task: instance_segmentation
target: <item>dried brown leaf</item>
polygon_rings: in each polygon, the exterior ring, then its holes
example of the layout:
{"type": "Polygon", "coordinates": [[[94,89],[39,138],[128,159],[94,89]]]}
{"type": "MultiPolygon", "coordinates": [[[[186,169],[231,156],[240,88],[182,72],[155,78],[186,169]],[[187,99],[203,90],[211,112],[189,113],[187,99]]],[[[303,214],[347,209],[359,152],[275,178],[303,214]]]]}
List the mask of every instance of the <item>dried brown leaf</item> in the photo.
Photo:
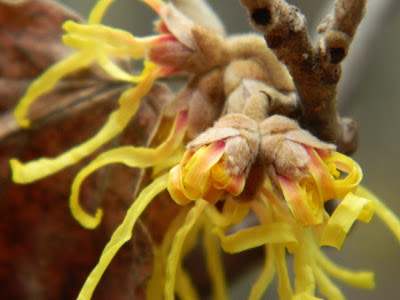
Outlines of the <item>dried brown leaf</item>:
{"type": "MultiPolygon", "coordinates": [[[[92,156],[81,163],[30,185],[20,186],[11,182],[8,162],[11,157],[18,157],[22,162],[44,156],[54,156],[89,138],[101,127],[110,112],[116,108],[118,98],[125,85],[110,81],[96,68],[80,71],[63,80],[53,91],[40,98],[30,111],[33,127],[28,130],[21,130],[13,119],[12,110],[30,82],[51,64],[67,55],[70,51],[60,41],[62,22],[67,19],[80,20],[77,16],[54,2],[40,0],[4,1],[0,2],[0,219],[0,289],[4,299],[72,299],[76,297],[81,286],[98,259],[102,250],[116,226],[120,223],[133,199],[133,193],[139,177],[139,171],[117,166],[102,169],[85,181],[80,195],[89,211],[101,205],[106,212],[101,227],[92,232],[80,227],[70,214],[68,204],[71,183],[76,173],[92,156]]],[[[151,243],[146,227],[142,225],[136,227],[132,241],[123,247],[106,273],[93,299],[142,299],[144,282],[151,273],[152,258],[151,243]]],[[[144,101],[137,115],[121,137],[110,142],[99,151],[121,144],[145,145],[156,125],[169,92],[163,85],[156,85],[144,101]]]]}

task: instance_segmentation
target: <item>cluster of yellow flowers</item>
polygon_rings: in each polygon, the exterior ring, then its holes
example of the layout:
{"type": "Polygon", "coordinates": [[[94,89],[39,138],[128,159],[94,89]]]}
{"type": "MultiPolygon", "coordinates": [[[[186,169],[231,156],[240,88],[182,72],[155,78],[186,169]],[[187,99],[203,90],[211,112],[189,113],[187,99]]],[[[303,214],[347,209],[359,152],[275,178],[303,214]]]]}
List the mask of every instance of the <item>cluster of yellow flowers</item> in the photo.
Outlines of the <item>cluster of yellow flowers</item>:
{"type": "MultiPolygon", "coordinates": [[[[130,239],[135,223],[150,202],[165,188],[176,203],[184,207],[169,227],[161,244],[155,246],[153,275],[147,286],[147,299],[174,299],[176,293],[181,299],[200,299],[182,265],[182,260],[202,234],[207,264],[216,299],[228,299],[220,251],[235,253],[260,246],[265,248],[265,263],[261,273],[251,290],[249,299],[260,299],[276,272],[279,281],[278,292],[280,299],[316,299],[316,288],[327,299],[345,299],[339,288],[331,281],[331,277],[360,288],[374,288],[373,273],[350,271],[331,262],[320,249],[324,245],[340,248],[355,220],[369,222],[375,212],[400,239],[400,222],[375,196],[359,185],[363,174],[360,168],[351,158],[336,152],[334,146],[320,141],[304,130],[294,121],[282,116],[273,115],[257,121],[244,114],[230,112],[186,146],[185,138],[189,124],[187,110],[182,110],[176,114],[174,125],[165,141],[155,148],[121,147],[102,153],[78,173],[72,185],[69,207],[75,219],[85,228],[97,228],[103,215],[101,209],[93,216],[84,211],[79,202],[79,190],[84,179],[99,168],[112,163],[121,163],[134,168],[153,168],[153,178],[134,201],[103,251],[98,263],[88,277],[77,299],[90,299],[103,273],[121,246],[130,239]],[[253,189],[257,191],[244,199],[243,193],[254,178],[253,165],[264,166],[261,184],[253,189]],[[259,225],[232,232],[233,227],[242,221],[253,211],[259,220],[259,225]],[[286,263],[287,252],[294,256],[294,283],[293,287],[286,263]],[[324,205],[330,199],[341,200],[331,216],[325,211],[324,205]]],[[[23,164],[16,159],[10,160],[14,181],[23,184],[39,180],[81,160],[120,133],[136,113],[141,99],[148,93],[157,79],[185,70],[185,64],[196,55],[196,45],[189,31],[177,27],[191,28],[192,22],[171,4],[166,4],[159,0],[143,0],[160,15],[159,34],[150,37],[138,38],[127,32],[101,25],[101,20],[112,0],[99,0],[90,15],[87,24],[79,24],[68,20],[64,25],[63,43],[77,50],[72,55],[54,64],[31,85],[15,110],[15,116],[22,127],[30,126],[26,114],[31,104],[40,96],[53,88],[62,77],[73,71],[96,63],[113,79],[135,84],[120,95],[118,109],[110,115],[106,123],[94,137],[55,158],[44,158],[23,164]],[[144,68],[140,75],[134,76],[122,69],[112,58],[144,59],[144,68]],[[175,59],[167,54],[180,51],[188,56],[175,59]]],[[[191,62],[191,68],[197,69],[195,62],[191,62]]]]}

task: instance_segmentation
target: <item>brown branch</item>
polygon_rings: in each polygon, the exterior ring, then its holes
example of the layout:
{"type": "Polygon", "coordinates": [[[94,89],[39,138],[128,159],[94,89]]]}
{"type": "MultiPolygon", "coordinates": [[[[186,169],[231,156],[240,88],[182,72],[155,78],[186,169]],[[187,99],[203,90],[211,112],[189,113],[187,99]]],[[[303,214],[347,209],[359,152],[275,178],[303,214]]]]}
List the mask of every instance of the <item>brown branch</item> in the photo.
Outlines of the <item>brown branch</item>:
{"type": "Polygon", "coordinates": [[[301,125],[323,140],[337,144],[340,151],[345,152],[353,152],[356,138],[356,126],[354,122],[347,119],[343,121],[339,118],[337,111],[337,84],[340,78],[341,70],[340,64],[347,54],[349,47],[359,23],[363,16],[366,0],[336,0],[334,13],[323,21],[318,28],[320,34],[322,34],[317,47],[313,46],[307,32],[306,19],[296,6],[289,5],[285,0],[241,0],[242,4],[247,8],[253,25],[262,31],[268,45],[273,51],[280,61],[284,63],[292,76],[301,101],[301,114],[300,121],[301,125]]]}

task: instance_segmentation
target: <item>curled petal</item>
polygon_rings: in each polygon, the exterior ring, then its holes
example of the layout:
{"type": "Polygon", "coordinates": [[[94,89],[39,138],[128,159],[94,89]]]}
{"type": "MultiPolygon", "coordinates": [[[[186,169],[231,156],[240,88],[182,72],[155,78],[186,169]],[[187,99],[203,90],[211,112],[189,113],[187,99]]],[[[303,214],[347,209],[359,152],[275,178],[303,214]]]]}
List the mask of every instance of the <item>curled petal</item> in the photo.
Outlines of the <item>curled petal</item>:
{"type": "Polygon", "coordinates": [[[222,141],[222,143],[214,143],[207,146],[203,147],[196,151],[184,167],[182,171],[184,190],[185,195],[193,200],[201,198],[210,186],[210,182],[209,179],[212,167],[219,161],[223,154],[225,145],[222,141]]]}
{"type": "Polygon", "coordinates": [[[305,186],[301,186],[298,182],[294,180],[290,180],[282,176],[278,175],[278,181],[282,189],[283,195],[287,203],[289,208],[295,219],[298,222],[303,226],[310,226],[322,223],[323,219],[323,203],[320,196],[315,194],[315,187],[312,185],[308,192],[305,186]]]}
{"type": "Polygon", "coordinates": [[[110,115],[106,123],[97,133],[94,137],[64,153],[55,158],[43,158],[24,164],[13,158],[10,162],[13,174],[13,181],[17,183],[24,184],[30,183],[57,172],[66,167],[76,163],[93,152],[113,138],[123,130],[127,125],[136,112],[139,107],[140,99],[148,93],[158,75],[158,71],[153,64],[148,64],[144,71],[146,75],[144,80],[137,86],[129,89],[120,96],[119,103],[120,107],[110,115]]]}
{"type": "Polygon", "coordinates": [[[73,215],[78,222],[84,227],[90,229],[96,228],[101,220],[102,212],[99,208],[94,217],[86,213],[80,205],[79,202],[79,193],[82,182],[91,174],[98,169],[106,165],[116,163],[122,163],[130,167],[144,168],[157,165],[173,153],[177,147],[181,144],[185,132],[187,117],[187,112],[183,110],[177,117],[173,128],[169,136],[164,143],[154,149],[127,146],[114,149],[103,153],[80,171],[75,178],[72,185],[70,199],[70,208],[73,215]]]}
{"type": "Polygon", "coordinates": [[[363,175],[360,166],[353,160],[349,157],[337,152],[335,152],[322,158],[324,162],[328,165],[333,165],[333,168],[348,174],[343,178],[338,178],[334,180],[334,188],[338,199],[343,198],[346,194],[350,192],[354,192],[358,187],[363,175]]]}
{"type": "Polygon", "coordinates": [[[212,167],[211,171],[211,175],[214,181],[214,187],[218,189],[223,189],[230,193],[231,195],[236,196],[242,192],[245,185],[245,177],[243,174],[236,176],[229,175],[224,168],[221,163],[217,163],[212,167]]]}
{"type": "Polygon", "coordinates": [[[178,165],[176,166],[170,170],[169,175],[168,187],[168,191],[170,195],[175,202],[180,205],[185,205],[192,201],[192,200],[186,197],[183,192],[184,186],[183,188],[181,170],[180,165],[178,165]]]}
{"type": "Polygon", "coordinates": [[[322,203],[333,198],[337,197],[337,192],[334,185],[334,181],[329,168],[320,157],[315,149],[309,147],[305,147],[308,154],[310,158],[310,164],[309,166],[311,175],[315,182],[315,187],[319,197],[320,197],[322,203]]]}
{"type": "Polygon", "coordinates": [[[323,231],[319,244],[332,246],[340,249],[348,232],[356,219],[360,219],[365,222],[369,222],[371,220],[374,211],[373,204],[370,200],[354,195],[353,193],[349,193],[342,201],[333,213],[323,231]]]}

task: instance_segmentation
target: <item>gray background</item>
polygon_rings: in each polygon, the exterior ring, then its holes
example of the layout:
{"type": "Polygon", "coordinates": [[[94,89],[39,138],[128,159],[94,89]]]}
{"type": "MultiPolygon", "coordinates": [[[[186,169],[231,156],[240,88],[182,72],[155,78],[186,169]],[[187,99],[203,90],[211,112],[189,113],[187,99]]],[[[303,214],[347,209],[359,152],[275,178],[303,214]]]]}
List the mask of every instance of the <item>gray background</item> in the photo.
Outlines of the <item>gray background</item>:
{"type": "MultiPolygon", "coordinates": [[[[360,139],[359,148],[354,157],[362,167],[364,172],[363,184],[370,188],[386,202],[396,213],[400,216],[400,185],[399,181],[400,159],[400,141],[399,137],[400,125],[399,117],[400,113],[400,12],[398,0],[369,0],[370,9],[367,17],[364,21],[346,63],[345,76],[341,85],[341,113],[357,120],[360,130],[360,139]],[[381,3],[394,4],[381,14],[375,4],[381,3]],[[375,33],[371,33],[371,28],[375,28],[375,33]]],[[[376,272],[377,288],[371,292],[343,286],[344,293],[350,300],[400,299],[400,245],[386,229],[377,217],[369,224],[359,224],[348,238],[341,252],[329,248],[328,253],[337,262],[349,267],[370,269],[376,272]]],[[[137,35],[141,35],[151,33],[152,23],[156,15],[139,0],[117,0],[107,14],[104,23],[126,29],[137,35]]],[[[247,22],[246,13],[236,0],[209,0],[223,20],[229,33],[238,33],[252,31],[247,22]]],[[[309,0],[291,1],[298,6],[308,15],[310,33],[322,16],[320,10],[325,6],[330,5],[333,1],[309,0]]],[[[242,280],[234,286],[232,299],[240,300],[245,299],[252,281],[257,277],[258,268],[254,272],[244,275],[242,280]]],[[[78,11],[86,17],[95,1],[65,0],[64,3],[78,11]]],[[[275,288],[271,287],[264,299],[278,299],[275,293],[275,288]]]]}

